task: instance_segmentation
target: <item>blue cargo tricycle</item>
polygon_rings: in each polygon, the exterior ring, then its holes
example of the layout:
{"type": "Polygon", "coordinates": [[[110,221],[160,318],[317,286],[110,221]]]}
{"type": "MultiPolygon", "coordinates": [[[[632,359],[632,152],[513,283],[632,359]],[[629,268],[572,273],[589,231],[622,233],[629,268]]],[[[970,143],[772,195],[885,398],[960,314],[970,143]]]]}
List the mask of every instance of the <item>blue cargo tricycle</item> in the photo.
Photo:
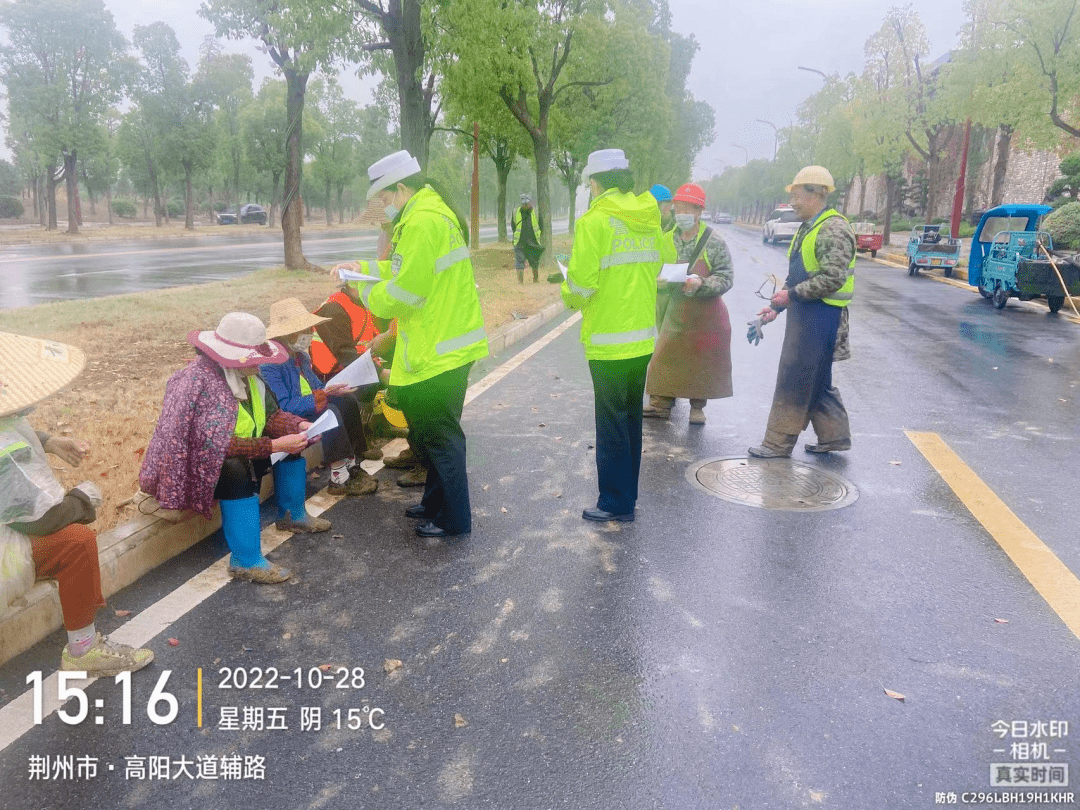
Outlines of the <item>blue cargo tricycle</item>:
{"type": "Polygon", "coordinates": [[[1037,228],[1042,217],[1051,210],[1048,206],[1030,204],[1000,206],[984,213],[973,237],[968,272],[969,283],[977,288],[983,297],[991,300],[997,309],[1003,309],[1011,296],[1025,301],[1044,296],[1051,312],[1057,313],[1065,302],[1065,287],[1071,295],[1080,295],[1080,257],[1055,255],[1051,235],[1037,228]],[[1054,256],[1055,270],[1049,256],[1054,256]]]}
{"type": "Polygon", "coordinates": [[[958,263],[961,245],[959,240],[942,234],[940,225],[928,225],[915,226],[910,234],[907,249],[907,255],[909,260],[908,271],[910,276],[918,275],[920,269],[935,267],[942,267],[945,277],[951,277],[958,263]]]}

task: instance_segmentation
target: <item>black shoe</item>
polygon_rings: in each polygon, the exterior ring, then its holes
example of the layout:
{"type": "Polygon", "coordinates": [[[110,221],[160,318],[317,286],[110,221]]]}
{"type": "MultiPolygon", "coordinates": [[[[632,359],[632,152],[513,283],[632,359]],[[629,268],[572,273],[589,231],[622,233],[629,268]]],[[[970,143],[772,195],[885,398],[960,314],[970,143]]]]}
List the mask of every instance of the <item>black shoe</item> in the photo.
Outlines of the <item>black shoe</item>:
{"type": "Polygon", "coordinates": [[[421,537],[443,538],[447,539],[460,536],[463,534],[470,534],[467,532],[457,534],[449,532],[436,525],[430,521],[425,521],[418,525],[415,530],[416,534],[421,537]]]}
{"type": "Polygon", "coordinates": [[[426,511],[422,504],[415,504],[406,508],[405,513],[406,517],[414,519],[424,519],[426,516],[426,511]]]}
{"type": "Polygon", "coordinates": [[[623,514],[616,514],[604,511],[598,508],[590,508],[583,510],[582,515],[583,519],[598,522],[616,521],[623,522],[633,522],[635,518],[634,512],[623,514]]]}

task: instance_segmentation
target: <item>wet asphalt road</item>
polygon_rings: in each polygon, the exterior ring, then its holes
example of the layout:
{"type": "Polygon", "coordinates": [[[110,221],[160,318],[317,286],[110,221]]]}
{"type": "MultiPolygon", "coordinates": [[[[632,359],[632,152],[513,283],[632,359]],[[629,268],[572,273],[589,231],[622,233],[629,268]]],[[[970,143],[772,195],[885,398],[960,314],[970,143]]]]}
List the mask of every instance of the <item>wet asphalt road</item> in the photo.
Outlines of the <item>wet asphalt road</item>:
{"type": "MultiPolygon", "coordinates": [[[[938,793],[987,790],[991,763],[1009,760],[991,726],[997,721],[1068,721],[1073,735],[1055,740],[1054,759],[1080,769],[1080,643],[913,446],[903,430],[936,431],[1073,572],[1080,572],[1080,547],[1070,495],[1076,491],[1080,330],[1014,301],[1002,312],[965,290],[860,260],[852,323],[853,360],[837,365],[834,376],[853,419],[854,450],[833,458],[796,457],[854,481],[861,497],[841,510],[799,514],[755,509],[711,498],[686,482],[685,471],[695,460],[743,454],[764,432],[783,326],[770,325],[761,346],[749,347],[740,333],[761,302],[752,296],[767,271],[783,274],[783,252],[729,227],[738,282],[725,297],[732,319],[735,398],[709,404],[707,426],[689,428],[685,401],[667,423],[647,422],[637,522],[596,526],[578,517],[595,499],[591,385],[574,326],[471,403],[465,410],[475,531],[467,541],[449,547],[418,542],[402,512],[415,495],[387,482],[374,497],[341,502],[327,513],[340,536],[296,536],[271,555],[297,572],[294,584],[274,587],[229,583],[152,641],[158,660],[134,679],[134,723],[120,725],[117,687],[109,680],[89,687],[90,698],[105,700],[103,725],[64,726],[54,714],[0,754],[1,808],[149,808],[668,808],[928,808],[938,793]],[[265,781],[124,780],[125,756],[173,758],[234,754],[266,757],[265,781]],[[219,667],[275,667],[283,673],[329,664],[366,668],[363,688],[219,689],[219,667]],[[27,760],[33,754],[92,755],[117,768],[90,781],[29,782],[27,760]],[[218,730],[221,707],[285,707],[288,731],[218,730]],[[159,728],[146,720],[145,702],[163,669],[181,706],[178,720],[159,728]],[[334,709],[384,709],[383,730],[327,729],[334,709]],[[195,671],[204,667],[206,728],[195,729],[195,671]],[[300,731],[301,707],[321,707],[324,730],[300,731]],[[386,658],[404,662],[393,675],[383,672],[386,658]]],[[[225,552],[215,536],[110,600],[110,608],[139,612],[225,552]]],[[[59,634],[0,669],[4,702],[23,691],[27,671],[55,669],[59,634]]],[[[490,358],[473,370],[473,383],[506,358],[490,358]]],[[[106,629],[122,622],[106,609],[101,618],[106,629]]]]}
{"type": "MultiPolygon", "coordinates": [[[[229,279],[283,263],[281,228],[269,228],[240,235],[217,233],[211,227],[205,236],[183,238],[59,243],[0,247],[0,310],[54,301],[87,298],[229,279]]],[[[303,236],[304,255],[315,264],[327,265],[374,253],[377,237],[371,230],[351,230],[345,227],[338,231],[310,231],[303,236]]],[[[495,226],[481,227],[481,241],[493,241],[497,230],[495,226]]]]}

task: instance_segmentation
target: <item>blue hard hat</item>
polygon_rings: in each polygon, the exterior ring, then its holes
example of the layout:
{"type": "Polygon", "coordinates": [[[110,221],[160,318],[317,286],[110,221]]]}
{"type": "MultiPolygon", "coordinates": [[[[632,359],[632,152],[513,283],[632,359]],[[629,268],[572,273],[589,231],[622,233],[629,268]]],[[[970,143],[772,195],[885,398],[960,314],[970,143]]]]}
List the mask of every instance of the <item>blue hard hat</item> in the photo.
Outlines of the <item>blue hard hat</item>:
{"type": "Polygon", "coordinates": [[[658,202],[672,201],[672,195],[669,189],[665,186],[661,184],[656,184],[649,189],[649,191],[658,202]]]}

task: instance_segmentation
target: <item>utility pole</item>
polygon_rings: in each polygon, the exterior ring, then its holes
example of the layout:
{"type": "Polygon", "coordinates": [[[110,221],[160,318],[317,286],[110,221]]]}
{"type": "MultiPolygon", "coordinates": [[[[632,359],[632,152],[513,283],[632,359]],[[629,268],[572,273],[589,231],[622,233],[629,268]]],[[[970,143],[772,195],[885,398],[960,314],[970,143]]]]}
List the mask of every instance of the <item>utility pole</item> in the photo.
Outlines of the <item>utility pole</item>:
{"type": "Polygon", "coordinates": [[[480,246],[479,223],[479,127],[478,122],[474,122],[473,166],[471,202],[471,222],[472,242],[471,246],[474,250],[480,246]]]}

